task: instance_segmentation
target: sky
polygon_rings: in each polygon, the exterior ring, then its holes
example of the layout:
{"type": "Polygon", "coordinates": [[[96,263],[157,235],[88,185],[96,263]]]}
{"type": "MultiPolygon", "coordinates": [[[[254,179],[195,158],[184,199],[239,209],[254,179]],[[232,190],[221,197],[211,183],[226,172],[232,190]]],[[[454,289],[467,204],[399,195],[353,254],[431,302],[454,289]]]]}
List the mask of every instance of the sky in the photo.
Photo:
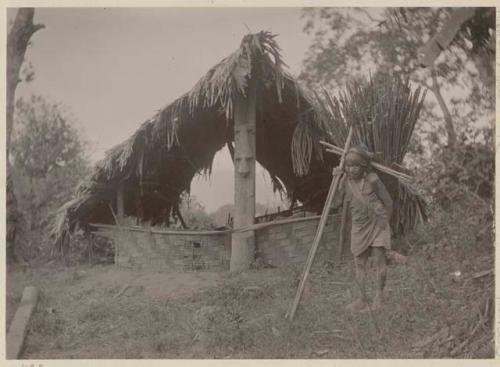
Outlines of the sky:
{"type": "MultiPolygon", "coordinates": [[[[46,27],[34,34],[25,59],[33,65],[35,79],[29,83],[20,83],[15,97],[28,96],[33,93],[44,95],[52,101],[63,103],[74,115],[77,126],[91,143],[90,157],[93,163],[104,157],[104,152],[126,139],[149,117],[186,92],[213,66],[236,49],[245,33],[267,30],[278,35],[277,41],[282,49],[282,55],[293,76],[299,73],[310,39],[302,30],[304,23],[300,18],[300,8],[52,8],[36,8],[35,23],[43,23],[46,27]]],[[[210,212],[222,205],[233,202],[233,165],[227,152],[224,148],[216,157],[211,178],[193,180],[191,192],[210,212]]],[[[280,201],[272,192],[270,180],[262,168],[257,167],[256,196],[258,202],[267,203],[280,201]]],[[[15,12],[9,11],[8,18],[13,19],[15,12]]]]}

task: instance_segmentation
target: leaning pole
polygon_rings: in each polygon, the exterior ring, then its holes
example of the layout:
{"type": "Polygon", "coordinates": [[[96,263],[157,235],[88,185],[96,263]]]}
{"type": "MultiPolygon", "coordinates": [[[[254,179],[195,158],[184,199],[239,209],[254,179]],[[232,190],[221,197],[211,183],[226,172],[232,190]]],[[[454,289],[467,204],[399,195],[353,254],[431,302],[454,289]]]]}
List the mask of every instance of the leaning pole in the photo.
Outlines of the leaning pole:
{"type": "Polygon", "coordinates": [[[255,245],[255,238],[253,230],[244,230],[244,228],[253,225],[255,216],[255,169],[256,147],[255,135],[256,131],[256,90],[255,81],[250,80],[248,86],[245,96],[239,95],[234,106],[234,139],[235,143],[234,158],[234,179],[234,202],[235,206],[234,221],[234,230],[232,236],[230,267],[230,272],[236,272],[249,269],[251,264],[254,259],[255,245]]]}

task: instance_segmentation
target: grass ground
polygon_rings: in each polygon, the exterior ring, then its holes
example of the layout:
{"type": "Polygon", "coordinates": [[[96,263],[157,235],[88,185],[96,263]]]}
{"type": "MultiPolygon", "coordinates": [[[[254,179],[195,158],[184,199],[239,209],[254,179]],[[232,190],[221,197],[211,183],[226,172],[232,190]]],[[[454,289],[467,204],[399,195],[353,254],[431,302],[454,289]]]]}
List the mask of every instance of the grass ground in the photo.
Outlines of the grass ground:
{"type": "Polygon", "coordinates": [[[480,271],[494,268],[492,248],[468,256],[463,252],[439,244],[420,248],[410,255],[406,265],[391,265],[389,269],[386,304],[382,310],[375,313],[349,313],[343,307],[350,301],[353,288],[350,264],[337,267],[322,263],[314,264],[305,293],[293,322],[285,317],[294,296],[302,266],[274,269],[259,269],[236,275],[225,273],[174,274],[125,272],[110,265],[104,266],[52,269],[43,268],[26,272],[9,271],[7,285],[7,324],[11,320],[25,285],[34,284],[41,289],[41,298],[30,324],[23,357],[28,359],[157,358],[388,358],[493,358],[493,274],[472,278],[480,271]]]}

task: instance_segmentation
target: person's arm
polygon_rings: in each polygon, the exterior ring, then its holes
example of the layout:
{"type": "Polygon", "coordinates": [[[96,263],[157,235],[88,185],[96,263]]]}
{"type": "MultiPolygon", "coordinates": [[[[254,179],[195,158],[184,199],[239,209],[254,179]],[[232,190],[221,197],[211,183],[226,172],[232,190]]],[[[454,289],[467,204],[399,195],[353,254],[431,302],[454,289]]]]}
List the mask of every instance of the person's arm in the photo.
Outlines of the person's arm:
{"type": "Polygon", "coordinates": [[[373,172],[372,185],[377,196],[381,201],[386,211],[388,219],[390,219],[392,215],[393,207],[393,203],[392,199],[385,186],[378,176],[374,173],[373,172]]]}

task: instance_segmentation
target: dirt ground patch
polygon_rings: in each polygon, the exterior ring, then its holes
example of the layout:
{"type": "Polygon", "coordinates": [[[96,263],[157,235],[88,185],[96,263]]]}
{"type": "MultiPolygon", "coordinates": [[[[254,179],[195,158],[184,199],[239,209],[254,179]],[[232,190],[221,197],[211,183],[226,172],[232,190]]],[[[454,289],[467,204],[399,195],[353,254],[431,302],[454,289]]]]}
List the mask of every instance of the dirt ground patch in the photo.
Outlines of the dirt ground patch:
{"type": "Polygon", "coordinates": [[[226,273],[167,273],[121,270],[111,265],[13,272],[8,275],[7,300],[7,316],[13,313],[24,287],[31,284],[39,287],[41,296],[29,328],[23,359],[96,359],[263,358],[329,358],[490,358],[493,354],[493,309],[492,274],[474,278],[475,274],[492,268],[492,255],[487,253],[471,258],[472,265],[467,268],[460,262],[456,251],[434,249],[432,258],[425,257],[423,251],[410,257],[408,264],[389,266],[386,306],[372,317],[369,313],[352,314],[345,310],[345,305],[352,301],[352,268],[349,263],[339,268],[315,264],[294,321],[290,322],[286,315],[290,309],[301,273],[301,266],[254,270],[238,274],[226,273]],[[459,280],[453,275],[458,268],[463,271],[459,280]]]}
{"type": "Polygon", "coordinates": [[[223,280],[223,273],[209,272],[153,272],[143,271],[139,272],[128,270],[124,270],[111,267],[104,271],[96,273],[89,272],[88,276],[85,271],[82,274],[82,281],[75,286],[84,290],[100,288],[107,289],[121,289],[114,295],[129,295],[140,290],[149,298],[161,300],[172,299],[176,299],[190,296],[210,288],[220,286],[223,280]]]}

